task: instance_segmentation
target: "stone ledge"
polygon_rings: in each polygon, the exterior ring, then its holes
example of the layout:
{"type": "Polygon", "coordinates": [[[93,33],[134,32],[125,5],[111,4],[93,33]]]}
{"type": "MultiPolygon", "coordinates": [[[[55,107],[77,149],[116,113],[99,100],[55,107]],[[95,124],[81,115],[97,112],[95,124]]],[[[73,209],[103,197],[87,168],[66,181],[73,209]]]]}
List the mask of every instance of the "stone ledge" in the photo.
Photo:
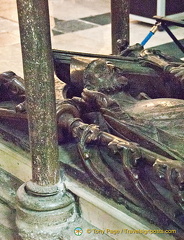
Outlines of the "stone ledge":
{"type": "MultiPolygon", "coordinates": [[[[144,219],[134,214],[129,211],[122,205],[115,203],[112,199],[106,198],[89,188],[85,185],[78,182],[74,179],[70,177],[65,176],[65,185],[67,189],[77,196],[79,200],[79,204],[82,218],[87,222],[88,228],[84,227],[83,231],[88,235],[90,240],[92,236],[95,239],[102,239],[103,235],[99,235],[100,238],[95,234],[91,234],[87,233],[87,229],[97,229],[101,230],[105,229],[116,230],[128,229],[133,230],[133,229],[148,230],[159,230],[159,228],[154,225],[149,223],[144,219]]],[[[25,156],[21,156],[20,152],[16,148],[16,150],[11,147],[7,146],[1,141],[0,146],[0,160],[2,170],[1,171],[0,179],[3,190],[1,194],[0,199],[6,202],[11,206],[15,206],[15,195],[18,187],[21,185],[22,181],[29,180],[31,177],[31,163],[30,159],[25,156]],[[27,166],[28,171],[25,171],[25,166],[27,166]],[[18,171],[15,171],[15,167],[18,167],[18,171]]],[[[126,234],[126,240],[132,239],[136,239],[144,240],[142,239],[157,240],[174,240],[175,238],[168,234],[145,234],[147,235],[139,234],[126,234]]],[[[109,236],[109,239],[122,240],[122,234],[115,235],[108,232],[109,236]]],[[[75,225],[78,224],[78,221],[73,225],[80,227],[75,225]]],[[[108,239],[107,236],[104,240],[108,239]]],[[[67,158],[67,155],[63,157],[67,158]]],[[[72,237],[71,240],[75,240],[72,237]]]]}
{"type": "Polygon", "coordinates": [[[126,233],[126,230],[141,230],[145,231],[152,230],[161,230],[156,226],[149,223],[144,219],[132,213],[123,206],[116,203],[112,200],[106,198],[97,193],[85,186],[85,185],[75,181],[74,179],[67,177],[65,182],[66,188],[72,192],[79,197],[80,209],[81,209],[82,217],[93,225],[102,230],[118,230],[122,233],[116,234],[112,234],[110,231],[106,232],[109,236],[116,240],[123,240],[126,236],[126,240],[141,240],[145,239],[154,240],[174,240],[175,238],[168,234],[154,234],[156,233],[150,234],[130,234],[126,233]]]}

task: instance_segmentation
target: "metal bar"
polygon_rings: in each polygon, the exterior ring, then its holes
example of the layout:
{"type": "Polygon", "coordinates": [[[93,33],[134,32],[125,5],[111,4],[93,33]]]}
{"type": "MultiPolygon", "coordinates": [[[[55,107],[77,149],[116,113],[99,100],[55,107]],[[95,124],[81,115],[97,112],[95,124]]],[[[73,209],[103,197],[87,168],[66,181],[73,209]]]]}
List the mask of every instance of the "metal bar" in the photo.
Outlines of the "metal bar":
{"type": "Polygon", "coordinates": [[[22,50],[23,63],[26,92],[27,110],[29,126],[29,132],[30,144],[32,159],[32,182],[40,186],[51,186],[56,184],[59,180],[58,146],[57,145],[57,129],[56,120],[55,99],[54,74],[51,46],[50,29],[48,5],[48,0],[17,0],[20,31],[22,50]]]}
{"type": "Polygon", "coordinates": [[[128,0],[111,0],[111,15],[112,33],[112,52],[113,54],[117,54],[118,52],[117,45],[117,41],[118,39],[125,40],[129,43],[129,21],[130,5],[130,1],[128,0]]]}
{"type": "Polygon", "coordinates": [[[167,26],[166,23],[162,23],[162,25],[161,25],[168,34],[172,39],[174,42],[183,53],[184,53],[184,47],[174,35],[167,26]]]}
{"type": "Polygon", "coordinates": [[[139,59],[134,57],[128,57],[113,55],[97,54],[81,52],[76,52],[72,51],[62,50],[53,49],[53,54],[54,60],[57,59],[61,59],[63,63],[66,62],[66,63],[70,63],[71,59],[72,58],[77,56],[81,57],[94,58],[102,58],[108,61],[114,60],[127,61],[135,61],[135,62],[139,61],[139,59]]]}
{"type": "Polygon", "coordinates": [[[169,24],[174,25],[180,27],[184,27],[184,21],[182,20],[178,21],[180,20],[175,20],[170,18],[157,16],[153,16],[153,19],[157,20],[157,21],[162,23],[163,24],[169,24]]]}

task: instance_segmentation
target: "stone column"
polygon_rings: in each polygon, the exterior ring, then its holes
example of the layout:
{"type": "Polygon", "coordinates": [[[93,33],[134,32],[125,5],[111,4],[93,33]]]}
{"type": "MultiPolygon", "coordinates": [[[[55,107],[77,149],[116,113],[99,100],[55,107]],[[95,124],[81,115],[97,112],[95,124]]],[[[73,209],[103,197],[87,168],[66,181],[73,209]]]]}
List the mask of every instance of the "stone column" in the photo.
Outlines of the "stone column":
{"type": "Polygon", "coordinates": [[[28,118],[29,130],[30,147],[32,159],[32,179],[28,182],[20,187],[17,193],[18,197],[17,217],[16,220],[20,235],[24,239],[61,239],[63,225],[74,215],[74,201],[72,196],[68,193],[64,191],[63,186],[60,180],[60,170],[58,154],[57,132],[55,98],[54,73],[52,52],[51,48],[50,27],[49,19],[48,0],[17,0],[21,42],[26,93],[26,106],[28,118]]]}

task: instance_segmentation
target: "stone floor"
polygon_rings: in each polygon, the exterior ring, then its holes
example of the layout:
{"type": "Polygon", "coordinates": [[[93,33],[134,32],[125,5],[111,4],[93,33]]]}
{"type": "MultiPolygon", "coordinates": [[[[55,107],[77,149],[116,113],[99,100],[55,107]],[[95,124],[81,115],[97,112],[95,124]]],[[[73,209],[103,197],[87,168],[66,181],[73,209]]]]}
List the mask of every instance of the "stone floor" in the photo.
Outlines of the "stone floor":
{"type": "MultiPolygon", "coordinates": [[[[49,0],[52,43],[52,48],[63,50],[80,51],[94,53],[111,54],[111,35],[110,12],[110,0],[49,0]]],[[[11,70],[22,76],[23,75],[22,71],[21,50],[20,44],[17,12],[16,5],[16,0],[1,0],[0,9],[0,72],[11,70]]],[[[130,19],[130,43],[131,45],[142,41],[149,31],[152,25],[143,23],[130,19]]],[[[170,37],[164,32],[157,32],[150,41],[146,45],[147,48],[169,42],[171,41],[170,37]]],[[[184,33],[183,29],[174,26],[172,30],[179,40],[184,38],[184,33]]]]}

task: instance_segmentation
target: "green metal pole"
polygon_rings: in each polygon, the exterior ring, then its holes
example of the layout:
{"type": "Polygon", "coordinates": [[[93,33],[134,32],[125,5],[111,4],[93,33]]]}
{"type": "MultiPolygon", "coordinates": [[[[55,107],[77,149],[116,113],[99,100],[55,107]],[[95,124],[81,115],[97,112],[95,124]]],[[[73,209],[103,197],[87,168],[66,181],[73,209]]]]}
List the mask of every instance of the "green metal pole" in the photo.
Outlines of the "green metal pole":
{"type": "Polygon", "coordinates": [[[60,170],[58,158],[58,145],[57,132],[56,113],[55,98],[54,75],[53,58],[52,56],[48,4],[48,0],[17,0],[21,40],[26,93],[27,109],[29,128],[30,145],[32,160],[32,180],[20,186],[17,192],[16,223],[20,237],[24,240],[33,240],[38,239],[43,240],[64,239],[63,230],[70,222],[75,220],[76,214],[74,197],[64,189],[64,184],[60,181],[60,170]]]}
{"type": "Polygon", "coordinates": [[[111,26],[112,38],[112,52],[113,54],[117,54],[118,52],[117,44],[117,40],[126,40],[129,44],[129,22],[130,4],[130,0],[111,0],[111,20],[112,28],[111,26]]]}
{"type": "Polygon", "coordinates": [[[51,186],[56,184],[59,180],[58,146],[57,141],[57,127],[56,122],[55,99],[54,74],[53,61],[51,47],[50,26],[49,21],[48,0],[17,0],[20,31],[22,50],[25,85],[26,91],[27,111],[29,126],[30,147],[32,158],[32,182],[41,186],[51,186]]]}

